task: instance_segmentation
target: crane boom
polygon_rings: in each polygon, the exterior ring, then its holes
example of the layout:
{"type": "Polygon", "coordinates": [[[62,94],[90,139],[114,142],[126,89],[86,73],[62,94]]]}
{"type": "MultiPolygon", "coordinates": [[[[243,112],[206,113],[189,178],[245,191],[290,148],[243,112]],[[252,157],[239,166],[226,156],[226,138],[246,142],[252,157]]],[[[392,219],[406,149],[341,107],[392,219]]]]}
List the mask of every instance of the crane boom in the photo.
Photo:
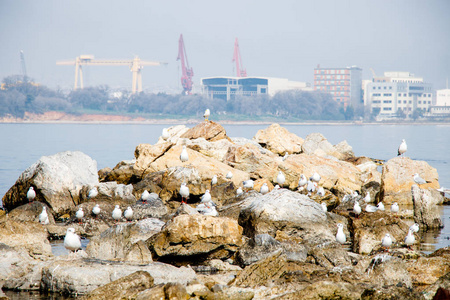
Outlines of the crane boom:
{"type": "Polygon", "coordinates": [[[180,35],[179,42],[178,55],[177,60],[180,60],[182,71],[181,82],[183,89],[183,94],[188,95],[190,95],[192,90],[192,84],[193,86],[192,78],[194,74],[193,69],[189,67],[189,65],[186,52],[183,37],[181,33],[180,35]]]}
{"type": "Polygon", "coordinates": [[[238,38],[235,39],[234,52],[232,62],[235,62],[236,64],[236,69],[237,77],[247,77],[247,73],[243,66],[242,59],[240,53],[238,41],[238,38]]]}

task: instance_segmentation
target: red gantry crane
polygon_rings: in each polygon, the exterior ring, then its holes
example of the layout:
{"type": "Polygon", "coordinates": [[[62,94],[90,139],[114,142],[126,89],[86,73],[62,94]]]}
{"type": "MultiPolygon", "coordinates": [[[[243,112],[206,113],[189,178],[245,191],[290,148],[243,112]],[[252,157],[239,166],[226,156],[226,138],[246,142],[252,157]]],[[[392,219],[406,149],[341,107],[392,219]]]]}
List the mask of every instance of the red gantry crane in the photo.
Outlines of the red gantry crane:
{"type": "Polygon", "coordinates": [[[193,69],[189,67],[189,65],[186,53],[182,34],[180,34],[179,43],[178,55],[177,60],[180,60],[182,69],[181,83],[183,87],[183,94],[188,95],[190,95],[192,90],[192,84],[193,86],[192,78],[194,74],[193,69]]]}
{"type": "Polygon", "coordinates": [[[238,38],[235,39],[234,52],[232,62],[235,62],[236,64],[236,69],[237,77],[247,77],[247,75],[246,71],[243,66],[242,59],[240,53],[238,41],[238,38]]]}

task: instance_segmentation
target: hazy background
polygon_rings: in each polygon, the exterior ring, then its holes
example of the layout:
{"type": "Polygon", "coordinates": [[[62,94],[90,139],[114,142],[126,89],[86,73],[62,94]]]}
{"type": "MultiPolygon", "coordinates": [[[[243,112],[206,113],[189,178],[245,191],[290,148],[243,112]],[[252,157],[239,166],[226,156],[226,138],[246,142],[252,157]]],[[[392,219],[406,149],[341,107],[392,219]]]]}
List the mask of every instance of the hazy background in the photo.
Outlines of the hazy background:
{"type": "MultiPolygon", "coordinates": [[[[183,33],[189,62],[194,71],[194,82],[198,86],[201,77],[224,75],[234,75],[232,57],[235,37],[238,37],[244,64],[249,76],[283,77],[291,80],[313,82],[313,68],[319,64],[323,67],[342,67],[356,65],[363,68],[363,79],[371,78],[370,67],[380,76],[385,71],[409,71],[432,83],[436,89],[445,88],[446,77],[450,77],[450,0],[427,1],[415,0],[338,1],[334,0],[286,1],[271,1],[267,0],[249,1],[236,0],[226,1],[83,1],[50,1],[0,0],[0,79],[6,76],[21,73],[19,51],[24,50],[28,76],[51,88],[72,88],[74,78],[74,66],[56,66],[56,61],[72,59],[82,54],[92,54],[99,59],[129,59],[138,54],[141,59],[169,62],[168,66],[143,68],[143,90],[165,91],[182,90],[179,82],[180,68],[177,59],[179,34],[183,33]]],[[[85,69],[85,84],[90,85],[106,84],[113,88],[118,87],[131,88],[131,73],[126,66],[118,67],[90,67],[85,69]]]]}

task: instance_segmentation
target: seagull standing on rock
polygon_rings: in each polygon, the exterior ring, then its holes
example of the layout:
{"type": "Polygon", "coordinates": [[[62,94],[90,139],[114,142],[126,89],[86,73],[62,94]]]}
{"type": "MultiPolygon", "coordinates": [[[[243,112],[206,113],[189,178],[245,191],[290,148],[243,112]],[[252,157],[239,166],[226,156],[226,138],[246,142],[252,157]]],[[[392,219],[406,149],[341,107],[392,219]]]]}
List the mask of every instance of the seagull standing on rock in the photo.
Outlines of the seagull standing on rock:
{"type": "Polygon", "coordinates": [[[283,187],[283,185],[285,182],[285,175],[281,172],[283,171],[279,171],[279,172],[276,179],[278,184],[281,186],[279,187],[283,187]]]}
{"type": "Polygon", "coordinates": [[[317,195],[321,197],[324,197],[325,195],[325,191],[323,187],[319,187],[317,191],[317,195]]]}
{"type": "Polygon", "coordinates": [[[47,215],[46,207],[44,206],[42,211],[40,215],[39,216],[39,221],[42,225],[46,225],[49,224],[48,213],[47,215]]]}
{"type": "Polygon", "coordinates": [[[372,212],[376,212],[378,209],[376,206],[368,204],[367,206],[366,204],[365,211],[370,213],[372,212]]]}
{"type": "Polygon", "coordinates": [[[150,198],[150,194],[147,190],[143,190],[145,191],[141,194],[141,199],[140,199],[143,203],[147,203],[147,202],[150,198]]]}
{"type": "Polygon", "coordinates": [[[84,213],[82,207],[80,207],[76,213],[76,217],[81,225],[82,221],[82,220],[84,216],[84,213]]]}
{"type": "Polygon", "coordinates": [[[170,136],[167,128],[163,128],[162,132],[162,136],[160,136],[164,139],[162,140],[167,140],[170,136]]]}
{"type": "Polygon", "coordinates": [[[380,201],[377,205],[378,210],[385,211],[385,208],[383,203],[381,202],[380,201]]]}
{"type": "Polygon", "coordinates": [[[186,183],[182,183],[180,188],[179,192],[182,197],[182,199],[181,203],[183,204],[187,204],[187,200],[190,194],[188,186],[187,187],[186,183]]]}
{"type": "Polygon", "coordinates": [[[79,236],[75,233],[75,229],[73,228],[68,228],[64,239],[64,247],[68,250],[75,252],[80,249],[81,249],[81,240],[79,236]]]}
{"type": "Polygon", "coordinates": [[[369,192],[367,192],[365,197],[364,200],[366,203],[370,203],[371,201],[371,197],[369,192]]]}
{"type": "Polygon", "coordinates": [[[311,181],[319,183],[318,182],[320,181],[321,177],[317,172],[314,172],[312,176],[310,178],[311,181]]]}
{"type": "Polygon", "coordinates": [[[180,159],[183,163],[184,162],[188,161],[189,157],[187,150],[185,145],[183,145],[181,154],[180,155],[180,159]]]}
{"type": "Polygon", "coordinates": [[[132,208],[128,206],[126,210],[124,212],[124,217],[129,221],[131,221],[133,216],[133,212],[132,208]]]}
{"type": "Polygon", "coordinates": [[[33,202],[36,196],[36,194],[33,187],[30,187],[27,193],[27,198],[29,202],[33,202]]]}
{"type": "Polygon", "coordinates": [[[305,175],[303,174],[301,174],[298,184],[298,187],[299,189],[302,188],[302,190],[304,186],[307,185],[308,181],[305,175]]]}
{"type": "Polygon", "coordinates": [[[115,207],[113,211],[112,212],[112,217],[116,222],[116,224],[118,220],[119,221],[122,215],[122,211],[119,206],[120,205],[115,205],[115,207]]]}
{"type": "Polygon", "coordinates": [[[229,180],[231,180],[233,176],[233,174],[230,170],[226,175],[226,179],[229,180]]]}
{"type": "Polygon", "coordinates": [[[263,183],[263,184],[260,189],[260,193],[264,195],[268,193],[269,191],[269,189],[267,183],[263,183]]]}
{"type": "Polygon", "coordinates": [[[415,242],[415,239],[414,232],[412,228],[409,228],[407,236],[405,238],[405,244],[407,245],[408,249],[411,249],[412,251],[411,244],[412,246],[415,242]]]}
{"type": "Polygon", "coordinates": [[[241,187],[239,187],[236,191],[236,195],[239,196],[243,194],[243,191],[241,187]]]}
{"type": "Polygon", "coordinates": [[[214,175],[211,180],[211,187],[214,185],[216,185],[218,181],[217,179],[217,175],[214,175]]]}
{"type": "Polygon", "coordinates": [[[323,202],[322,201],[321,206],[324,212],[327,212],[327,206],[325,202],[323,202]]]}
{"type": "Polygon", "coordinates": [[[245,181],[244,180],[243,185],[247,192],[251,189],[253,189],[254,184],[253,180],[250,179],[245,181]]]}
{"type": "Polygon", "coordinates": [[[94,198],[98,195],[98,191],[96,187],[94,187],[89,191],[88,195],[88,199],[90,199],[94,198]]]}
{"type": "Polygon", "coordinates": [[[211,195],[209,190],[206,190],[204,194],[201,198],[201,203],[203,203],[210,202],[211,200],[211,195]]]}
{"type": "Polygon", "coordinates": [[[337,225],[338,228],[336,236],[336,241],[340,243],[340,244],[344,244],[346,241],[346,236],[344,232],[343,231],[343,224],[339,223],[337,225]]]}
{"type": "Polygon", "coordinates": [[[389,233],[386,233],[382,240],[382,245],[385,249],[389,249],[391,247],[392,243],[392,239],[389,233]]]}
{"type": "Polygon", "coordinates": [[[391,206],[390,211],[391,209],[391,212],[396,214],[397,213],[399,212],[399,206],[397,202],[394,202],[391,206]]]}
{"type": "Polygon", "coordinates": [[[93,207],[92,212],[94,214],[95,218],[97,218],[101,210],[99,206],[99,204],[97,204],[93,207]]]}
{"type": "Polygon", "coordinates": [[[423,184],[429,183],[432,181],[427,181],[421,177],[420,176],[418,173],[415,173],[413,176],[414,182],[419,185],[419,187],[423,184]]]}
{"type": "Polygon", "coordinates": [[[358,219],[360,212],[361,214],[361,210],[362,211],[358,201],[355,201],[353,209],[353,211],[357,217],[358,219]]]}
{"type": "Polygon", "coordinates": [[[407,145],[405,139],[403,139],[398,149],[398,156],[402,156],[403,158],[403,154],[407,151],[407,145]]]}
{"type": "Polygon", "coordinates": [[[412,231],[415,232],[417,233],[419,230],[419,225],[418,223],[414,223],[414,224],[410,226],[410,229],[414,230],[412,231]]]}
{"type": "Polygon", "coordinates": [[[205,121],[208,121],[208,119],[210,115],[210,110],[208,109],[206,109],[204,115],[203,115],[205,119],[205,121]]]}

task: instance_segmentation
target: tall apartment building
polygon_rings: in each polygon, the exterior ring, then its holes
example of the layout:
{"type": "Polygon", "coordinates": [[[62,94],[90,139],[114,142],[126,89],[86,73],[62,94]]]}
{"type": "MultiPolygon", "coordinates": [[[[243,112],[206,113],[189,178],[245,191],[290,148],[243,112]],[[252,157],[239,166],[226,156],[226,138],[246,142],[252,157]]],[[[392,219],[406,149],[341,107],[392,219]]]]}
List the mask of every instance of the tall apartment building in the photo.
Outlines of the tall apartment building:
{"type": "Polygon", "coordinates": [[[330,93],[335,101],[342,104],[346,107],[350,105],[355,107],[362,103],[362,95],[361,91],[362,81],[362,69],[355,66],[343,68],[322,68],[318,67],[314,69],[314,90],[326,92],[330,93]]]}
{"type": "Polygon", "coordinates": [[[365,98],[365,105],[370,108],[371,113],[378,115],[378,119],[396,117],[401,110],[405,115],[410,115],[414,110],[419,109],[423,111],[427,111],[433,103],[433,92],[431,83],[425,83],[421,77],[415,77],[414,74],[407,72],[385,72],[383,76],[373,78],[372,82],[366,85],[365,98]]]}

